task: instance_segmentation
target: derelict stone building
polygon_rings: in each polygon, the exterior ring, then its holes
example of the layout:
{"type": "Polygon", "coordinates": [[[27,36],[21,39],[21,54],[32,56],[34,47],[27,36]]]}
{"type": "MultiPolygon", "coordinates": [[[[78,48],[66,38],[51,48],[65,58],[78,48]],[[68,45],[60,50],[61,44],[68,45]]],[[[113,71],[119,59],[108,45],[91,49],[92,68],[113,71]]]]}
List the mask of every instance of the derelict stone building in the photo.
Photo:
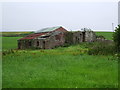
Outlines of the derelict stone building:
{"type": "Polygon", "coordinates": [[[84,42],[92,42],[96,41],[96,37],[95,32],[94,32],[90,30],[86,30],[82,31],[70,32],[66,32],[65,35],[65,43],[72,44],[74,44],[84,42]]]}
{"type": "Polygon", "coordinates": [[[50,49],[54,48],[58,46],[62,46],[66,44],[72,44],[84,42],[92,42],[96,40],[96,36],[94,32],[92,31],[87,31],[83,30],[85,31],[70,32],[68,31],[64,28],[60,26],[56,27],[45,28],[40,30],[39,30],[36,32],[20,39],[18,41],[18,49],[30,49],[34,48],[45,49],[50,49]]]}
{"type": "Polygon", "coordinates": [[[18,49],[23,49],[36,48],[45,49],[49,49],[54,48],[54,47],[63,45],[65,41],[64,34],[66,31],[67,33],[67,30],[60,26],[56,27],[46,28],[40,30],[35,33],[29,35],[18,40],[18,49]]]}

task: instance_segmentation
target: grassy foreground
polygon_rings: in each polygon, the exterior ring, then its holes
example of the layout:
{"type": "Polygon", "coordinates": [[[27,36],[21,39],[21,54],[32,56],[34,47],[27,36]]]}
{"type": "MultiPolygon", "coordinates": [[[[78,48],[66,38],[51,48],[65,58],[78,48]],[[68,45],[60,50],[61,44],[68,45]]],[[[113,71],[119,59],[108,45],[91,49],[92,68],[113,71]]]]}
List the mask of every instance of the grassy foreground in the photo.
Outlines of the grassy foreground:
{"type": "MultiPolygon", "coordinates": [[[[109,56],[96,55],[96,56],[89,55],[86,53],[88,49],[87,48],[85,43],[82,43],[84,44],[69,46],[71,47],[60,47],[55,49],[47,50],[22,50],[16,51],[15,49],[15,53],[8,54],[4,56],[2,61],[3,67],[2,65],[3,71],[2,73],[3,77],[2,76],[3,81],[2,82],[3,88],[113,88],[118,87],[118,62],[114,57],[109,55],[109,56]]],[[[17,48],[17,44],[16,40],[21,37],[3,37],[3,49],[6,50],[13,48],[17,48]]]]}
{"type": "MultiPolygon", "coordinates": [[[[20,51],[14,54],[10,54],[6,56],[3,56],[3,87],[6,88],[104,88],[108,87],[109,88],[113,88],[118,86],[118,70],[117,61],[111,56],[92,56],[84,54],[80,54],[83,52],[81,51],[71,51],[68,49],[65,50],[61,49],[57,49],[55,50],[49,50],[35,51],[20,51]]],[[[68,47],[71,48],[73,47],[68,47]]]]}

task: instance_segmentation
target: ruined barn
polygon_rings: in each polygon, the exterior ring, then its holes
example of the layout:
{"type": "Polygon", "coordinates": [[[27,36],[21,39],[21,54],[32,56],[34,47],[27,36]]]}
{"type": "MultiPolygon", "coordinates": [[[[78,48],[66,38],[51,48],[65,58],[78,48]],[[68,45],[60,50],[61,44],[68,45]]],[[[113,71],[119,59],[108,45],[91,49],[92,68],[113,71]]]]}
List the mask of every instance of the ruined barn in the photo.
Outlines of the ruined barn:
{"type": "Polygon", "coordinates": [[[18,41],[18,49],[33,49],[31,48],[36,49],[51,49],[56,47],[65,45],[66,44],[71,45],[69,44],[74,44],[84,42],[94,42],[96,40],[96,36],[94,32],[90,30],[79,31],[73,32],[68,31],[64,28],[60,26],[56,27],[54,27],[44,28],[40,30],[39,30],[36,32],[20,39],[18,41]]]}
{"type": "Polygon", "coordinates": [[[29,49],[29,48],[33,49],[31,48],[35,49],[39,48],[40,49],[48,49],[55,48],[55,47],[64,45],[65,42],[64,33],[68,31],[64,28],[60,26],[57,27],[44,28],[40,30],[39,30],[36,32],[20,39],[18,41],[18,49],[29,49]]]}

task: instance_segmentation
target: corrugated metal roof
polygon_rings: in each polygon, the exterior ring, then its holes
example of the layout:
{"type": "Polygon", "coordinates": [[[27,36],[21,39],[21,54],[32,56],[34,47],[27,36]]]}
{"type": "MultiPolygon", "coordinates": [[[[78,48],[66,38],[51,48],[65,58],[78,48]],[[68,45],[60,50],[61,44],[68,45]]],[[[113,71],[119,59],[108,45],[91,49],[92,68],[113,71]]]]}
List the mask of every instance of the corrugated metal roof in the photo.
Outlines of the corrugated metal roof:
{"type": "Polygon", "coordinates": [[[45,32],[43,33],[37,33],[31,34],[27,36],[20,39],[19,40],[32,39],[33,39],[39,36],[44,35],[47,33],[45,32]]]}
{"type": "Polygon", "coordinates": [[[36,31],[35,33],[48,32],[54,31],[55,30],[61,27],[62,26],[59,26],[55,27],[50,27],[41,29],[36,31]]]}
{"type": "MultiPolygon", "coordinates": [[[[53,31],[63,26],[56,26],[58,27],[54,27],[44,28],[35,32],[34,34],[31,34],[27,36],[20,39],[19,40],[31,39],[35,39],[37,37],[44,35],[50,35],[48,34],[53,35],[51,34],[55,35],[59,33],[59,31],[57,31],[53,33],[50,34],[49,32],[53,31]]],[[[62,30],[61,29],[61,31],[62,31],[62,30]]]]}

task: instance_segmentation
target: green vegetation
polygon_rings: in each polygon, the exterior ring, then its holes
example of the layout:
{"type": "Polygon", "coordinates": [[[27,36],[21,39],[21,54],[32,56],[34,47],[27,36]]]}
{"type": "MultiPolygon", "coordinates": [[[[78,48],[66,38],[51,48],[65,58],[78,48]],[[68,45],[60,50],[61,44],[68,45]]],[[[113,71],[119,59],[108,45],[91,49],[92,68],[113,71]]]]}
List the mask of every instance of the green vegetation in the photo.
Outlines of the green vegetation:
{"type": "Polygon", "coordinates": [[[108,39],[106,40],[101,42],[97,42],[93,43],[92,44],[89,48],[88,46],[88,54],[91,55],[116,55],[116,53],[117,53],[115,49],[115,45],[113,41],[111,41],[113,38],[114,33],[112,32],[96,32],[98,38],[108,39]]]}
{"type": "Polygon", "coordinates": [[[120,25],[117,26],[119,27],[117,27],[113,36],[113,37],[116,47],[117,52],[119,52],[120,54],[120,25]]]}
{"type": "Polygon", "coordinates": [[[105,37],[106,39],[111,40],[113,39],[113,32],[96,32],[96,35],[101,35],[105,37]]]}
{"type": "Polygon", "coordinates": [[[17,40],[21,38],[21,37],[0,37],[1,38],[2,38],[2,49],[4,50],[13,49],[17,49],[17,40]]]}
{"type": "Polygon", "coordinates": [[[10,50],[7,54],[3,55],[3,61],[2,59],[3,67],[2,66],[3,70],[2,76],[3,81],[3,88],[117,88],[118,86],[118,62],[116,58],[114,56],[110,55],[89,55],[87,54],[89,47],[93,46],[93,43],[84,43],[77,45],[72,45],[68,47],[59,47],[54,49],[46,50],[11,50],[9,49],[16,49],[17,47],[17,39],[22,38],[20,37],[3,37],[3,50],[10,50]]]}
{"type": "Polygon", "coordinates": [[[113,88],[118,86],[118,70],[117,61],[111,56],[91,56],[83,53],[80,49],[76,51],[76,46],[72,46],[74,47],[62,48],[60,48],[52,50],[46,50],[26,51],[19,51],[13,54],[8,54],[10,55],[3,56],[3,87],[6,88],[94,88],[113,88]]]}
{"type": "Polygon", "coordinates": [[[116,54],[115,46],[113,42],[94,42],[96,43],[92,43],[92,46],[88,48],[88,54],[91,55],[112,55],[116,54]]]}

